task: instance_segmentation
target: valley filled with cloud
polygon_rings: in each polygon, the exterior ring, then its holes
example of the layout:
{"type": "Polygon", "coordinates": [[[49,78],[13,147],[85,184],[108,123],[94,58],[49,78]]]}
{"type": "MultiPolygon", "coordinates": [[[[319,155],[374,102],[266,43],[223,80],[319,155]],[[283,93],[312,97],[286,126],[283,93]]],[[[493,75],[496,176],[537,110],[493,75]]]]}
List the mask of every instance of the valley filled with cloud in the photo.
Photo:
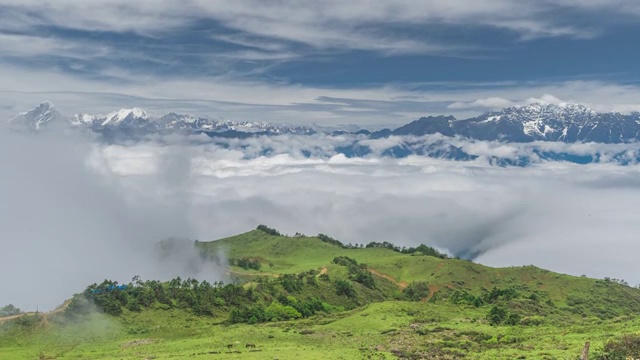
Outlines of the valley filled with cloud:
{"type": "MultiPolygon", "coordinates": [[[[163,280],[179,274],[217,281],[226,278],[222,267],[197,265],[197,258],[187,250],[175,252],[173,259],[160,261],[151,250],[160,239],[172,238],[207,241],[251,230],[264,223],[291,235],[297,232],[313,235],[324,232],[346,243],[365,244],[371,241],[387,241],[407,247],[425,243],[448,253],[491,266],[532,265],[570,274],[622,278],[634,284],[635,255],[640,248],[634,235],[640,230],[634,211],[640,198],[639,166],[606,161],[581,165],[562,161],[539,161],[523,167],[495,165],[489,155],[520,156],[536,146],[559,147],[579,153],[633,151],[631,144],[510,144],[457,140],[462,148],[475,147],[480,157],[474,160],[458,161],[411,155],[403,158],[386,157],[375,151],[366,156],[349,158],[332,152],[339,137],[307,136],[283,136],[228,140],[227,144],[183,142],[177,138],[167,142],[148,141],[125,145],[99,143],[75,134],[6,134],[2,134],[2,206],[3,254],[21,254],[4,258],[0,265],[0,274],[8,297],[1,300],[36,307],[31,299],[38,298],[42,307],[52,307],[63,301],[70,291],[80,291],[86,284],[112,278],[127,281],[135,275],[163,280]],[[303,154],[304,147],[316,149],[312,154],[303,154]]],[[[391,139],[370,140],[372,148],[384,148],[391,139]]],[[[425,137],[422,142],[436,141],[439,137],[425,137]]]]}

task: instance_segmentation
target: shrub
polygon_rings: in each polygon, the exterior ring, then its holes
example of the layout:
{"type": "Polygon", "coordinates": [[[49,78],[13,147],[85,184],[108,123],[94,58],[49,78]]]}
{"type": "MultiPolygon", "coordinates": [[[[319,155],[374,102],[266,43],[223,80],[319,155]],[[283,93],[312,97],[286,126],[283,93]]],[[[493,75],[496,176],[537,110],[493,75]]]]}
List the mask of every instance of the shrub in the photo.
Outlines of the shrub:
{"type": "Polygon", "coordinates": [[[285,320],[296,319],[302,317],[302,316],[297,310],[290,306],[285,306],[276,301],[273,301],[266,310],[266,317],[272,321],[285,320]]]}
{"type": "Polygon", "coordinates": [[[595,359],[604,360],[624,360],[630,358],[636,358],[640,357],[640,334],[631,334],[627,335],[624,335],[617,339],[608,341],[604,347],[601,354],[597,355],[595,359]]]}
{"type": "Polygon", "coordinates": [[[537,326],[541,325],[544,321],[544,318],[540,316],[532,316],[528,317],[523,317],[520,321],[520,325],[527,326],[537,326]]]}
{"type": "Polygon", "coordinates": [[[519,324],[521,319],[520,315],[513,313],[511,313],[504,322],[508,325],[517,325],[519,324]]]}
{"type": "Polygon", "coordinates": [[[239,259],[230,261],[232,265],[235,265],[240,267],[246,270],[252,269],[255,270],[260,270],[261,266],[261,263],[257,260],[245,257],[239,259]]]}
{"type": "Polygon", "coordinates": [[[337,256],[339,257],[335,257],[332,261],[332,263],[343,266],[348,266],[346,267],[353,266],[357,266],[358,264],[356,260],[355,259],[344,256],[337,256]]]}
{"type": "Polygon", "coordinates": [[[335,282],[336,290],[337,295],[345,296],[351,298],[355,298],[356,294],[355,290],[350,282],[346,280],[339,280],[335,282]]]}
{"type": "Polygon", "coordinates": [[[402,291],[401,299],[409,301],[420,301],[428,297],[430,293],[429,285],[425,282],[413,282],[402,291]]]}
{"type": "Polygon", "coordinates": [[[501,306],[497,305],[494,305],[487,316],[487,319],[491,325],[499,325],[503,323],[507,318],[507,312],[505,308],[501,306]]]}

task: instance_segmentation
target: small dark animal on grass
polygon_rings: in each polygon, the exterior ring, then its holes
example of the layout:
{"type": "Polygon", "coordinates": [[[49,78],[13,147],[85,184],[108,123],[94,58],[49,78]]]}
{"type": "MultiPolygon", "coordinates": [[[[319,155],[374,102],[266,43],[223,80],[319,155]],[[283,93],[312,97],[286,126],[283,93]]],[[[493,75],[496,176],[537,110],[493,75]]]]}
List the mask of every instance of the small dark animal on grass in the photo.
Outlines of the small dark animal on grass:
{"type": "Polygon", "coordinates": [[[235,345],[231,344],[228,344],[227,347],[229,348],[231,348],[235,345]]]}
{"type": "Polygon", "coordinates": [[[251,343],[247,343],[245,347],[248,348],[256,348],[256,345],[251,343]]]}

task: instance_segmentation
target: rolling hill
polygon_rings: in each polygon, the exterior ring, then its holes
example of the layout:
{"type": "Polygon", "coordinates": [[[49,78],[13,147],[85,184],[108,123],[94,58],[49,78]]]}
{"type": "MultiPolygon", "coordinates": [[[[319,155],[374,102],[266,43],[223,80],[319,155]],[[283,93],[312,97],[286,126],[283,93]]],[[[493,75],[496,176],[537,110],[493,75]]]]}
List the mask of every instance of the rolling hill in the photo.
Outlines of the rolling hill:
{"type": "Polygon", "coordinates": [[[637,334],[640,330],[640,290],[628,286],[619,280],[576,277],[555,273],[532,266],[503,268],[491,268],[463,260],[449,258],[426,246],[403,250],[387,243],[364,246],[349,246],[327,236],[284,236],[272,229],[262,226],[253,231],[217,241],[194,243],[205,259],[224,253],[230,264],[229,271],[232,284],[210,284],[191,279],[176,279],[165,283],[135,279],[126,285],[109,282],[90,285],[84,293],[75,295],[63,312],[23,316],[0,324],[0,358],[21,359],[167,359],[171,358],[216,359],[301,359],[576,359],[586,341],[591,341],[592,359],[616,359],[635,354],[630,344],[640,344],[637,334]],[[628,347],[618,351],[623,342],[628,347]]]}

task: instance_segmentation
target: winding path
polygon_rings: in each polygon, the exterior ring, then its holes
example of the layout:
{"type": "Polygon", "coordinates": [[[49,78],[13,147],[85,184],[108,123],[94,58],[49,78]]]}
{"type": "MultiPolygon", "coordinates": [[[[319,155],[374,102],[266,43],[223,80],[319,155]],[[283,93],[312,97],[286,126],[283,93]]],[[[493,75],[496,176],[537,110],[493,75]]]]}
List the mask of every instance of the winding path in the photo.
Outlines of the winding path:
{"type": "Polygon", "coordinates": [[[382,277],[390,281],[398,286],[402,289],[406,288],[409,284],[405,281],[398,282],[396,279],[388,275],[384,274],[372,269],[368,269],[371,273],[377,276],[382,277]]]}
{"type": "Polygon", "coordinates": [[[64,304],[53,310],[49,312],[38,312],[40,313],[32,312],[23,313],[4,317],[0,317],[0,324],[4,324],[5,322],[17,319],[24,316],[31,315],[37,315],[35,314],[44,315],[45,317],[45,321],[48,316],[60,313],[67,309],[69,306],[71,302],[71,300],[67,300],[64,304]]]}

